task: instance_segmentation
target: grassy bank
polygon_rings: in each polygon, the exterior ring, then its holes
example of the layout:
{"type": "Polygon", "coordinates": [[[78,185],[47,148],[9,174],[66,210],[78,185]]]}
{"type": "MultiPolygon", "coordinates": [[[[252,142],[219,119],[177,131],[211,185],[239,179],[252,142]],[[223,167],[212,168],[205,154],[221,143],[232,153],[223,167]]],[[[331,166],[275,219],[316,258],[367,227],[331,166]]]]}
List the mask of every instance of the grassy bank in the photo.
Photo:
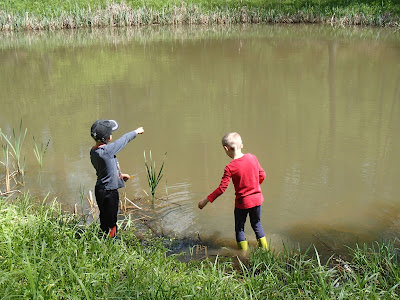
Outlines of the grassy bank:
{"type": "Polygon", "coordinates": [[[144,240],[139,240],[135,237],[133,229],[120,232],[121,240],[114,241],[98,237],[98,226],[94,224],[83,226],[81,220],[74,215],[63,213],[56,201],[49,205],[35,204],[30,197],[25,195],[15,200],[0,199],[0,215],[2,227],[0,233],[0,298],[59,299],[131,298],[150,299],[181,299],[185,297],[197,299],[243,299],[332,298],[336,299],[359,298],[398,298],[400,291],[399,285],[400,273],[398,250],[391,244],[377,244],[371,248],[360,248],[353,251],[348,263],[335,258],[323,265],[316,257],[296,251],[286,251],[278,255],[260,250],[253,252],[248,263],[235,268],[229,259],[194,261],[187,263],[180,262],[175,255],[169,255],[161,239],[150,237],[144,240]]]}
{"type": "Polygon", "coordinates": [[[46,30],[70,28],[104,27],[111,26],[117,27],[151,25],[207,24],[272,23],[324,23],[344,25],[393,26],[399,27],[400,23],[400,6],[397,0],[285,0],[212,0],[152,0],[146,1],[132,0],[116,1],[104,0],[80,0],[70,1],[48,0],[37,1],[29,0],[2,0],[0,4],[0,29],[4,31],[15,30],[46,30]]]}

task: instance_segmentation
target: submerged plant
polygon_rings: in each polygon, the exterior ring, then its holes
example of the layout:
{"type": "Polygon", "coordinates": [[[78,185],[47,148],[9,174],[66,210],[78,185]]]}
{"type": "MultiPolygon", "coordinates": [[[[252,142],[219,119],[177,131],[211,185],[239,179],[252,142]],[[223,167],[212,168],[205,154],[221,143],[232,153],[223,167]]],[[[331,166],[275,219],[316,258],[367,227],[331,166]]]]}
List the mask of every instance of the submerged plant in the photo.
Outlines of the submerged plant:
{"type": "Polygon", "coordinates": [[[45,145],[42,141],[40,147],[38,145],[34,136],[33,135],[34,144],[35,148],[33,149],[34,151],[35,156],[39,164],[41,170],[42,168],[43,162],[43,158],[46,152],[50,142],[50,138],[46,144],[45,145]]]}
{"type": "Polygon", "coordinates": [[[154,201],[155,193],[157,187],[163,175],[162,173],[165,161],[166,153],[164,155],[164,160],[158,173],[157,175],[155,160],[154,162],[152,158],[151,149],[149,152],[150,161],[148,163],[145,152],[144,150],[144,154],[145,166],[147,173],[147,177],[150,190],[152,196],[152,200],[154,201]]]}
{"type": "Polygon", "coordinates": [[[4,139],[11,150],[11,154],[14,158],[16,162],[17,172],[23,175],[24,173],[25,158],[23,162],[22,161],[21,152],[22,146],[26,136],[27,130],[22,131],[22,118],[21,120],[18,134],[16,134],[14,128],[12,131],[12,139],[11,137],[7,137],[7,136],[0,128],[0,134],[2,139],[4,139]]]}

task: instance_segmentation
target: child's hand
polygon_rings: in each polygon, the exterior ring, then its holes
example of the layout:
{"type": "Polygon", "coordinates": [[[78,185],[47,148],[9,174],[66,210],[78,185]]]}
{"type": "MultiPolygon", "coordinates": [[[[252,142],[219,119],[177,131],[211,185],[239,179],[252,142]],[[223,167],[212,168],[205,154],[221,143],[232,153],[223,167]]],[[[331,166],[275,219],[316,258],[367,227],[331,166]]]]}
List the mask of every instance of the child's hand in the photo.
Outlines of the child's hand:
{"type": "Polygon", "coordinates": [[[122,175],[122,179],[126,182],[127,180],[131,178],[132,177],[128,174],[120,174],[122,175]]]}
{"type": "Polygon", "coordinates": [[[199,209],[203,209],[208,203],[209,202],[208,198],[206,198],[198,202],[198,205],[199,209]]]}
{"type": "Polygon", "coordinates": [[[140,127],[135,130],[137,134],[142,134],[144,131],[143,127],[140,127]]]}

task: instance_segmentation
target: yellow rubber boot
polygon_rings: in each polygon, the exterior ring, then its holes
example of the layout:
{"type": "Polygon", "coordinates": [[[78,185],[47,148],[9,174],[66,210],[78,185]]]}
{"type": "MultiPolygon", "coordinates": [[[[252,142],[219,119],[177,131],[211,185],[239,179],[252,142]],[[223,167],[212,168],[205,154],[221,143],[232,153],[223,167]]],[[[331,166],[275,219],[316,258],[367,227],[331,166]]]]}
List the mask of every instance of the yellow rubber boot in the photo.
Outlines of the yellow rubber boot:
{"type": "Polygon", "coordinates": [[[243,241],[237,243],[239,249],[244,251],[248,250],[248,244],[247,240],[243,241]]]}
{"type": "Polygon", "coordinates": [[[266,250],[268,250],[268,246],[267,241],[265,237],[265,236],[263,237],[258,239],[258,246],[264,248],[266,250]]]}

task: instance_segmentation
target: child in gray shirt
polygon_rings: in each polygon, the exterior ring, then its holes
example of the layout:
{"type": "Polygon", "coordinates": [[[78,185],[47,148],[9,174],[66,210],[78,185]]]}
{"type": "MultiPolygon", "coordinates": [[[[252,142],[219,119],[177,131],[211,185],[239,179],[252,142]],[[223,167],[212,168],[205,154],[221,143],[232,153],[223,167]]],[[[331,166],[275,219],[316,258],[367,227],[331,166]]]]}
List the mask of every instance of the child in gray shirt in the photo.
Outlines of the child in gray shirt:
{"type": "Polygon", "coordinates": [[[139,134],[144,132],[143,127],[140,127],[133,131],[125,134],[113,143],[109,143],[112,139],[112,132],[118,129],[118,123],[113,120],[99,119],[91,126],[91,135],[96,143],[92,148],[90,152],[91,163],[96,170],[97,180],[95,187],[95,193],[96,201],[98,205],[100,213],[100,227],[103,232],[111,237],[115,237],[117,233],[117,217],[119,201],[119,196],[118,189],[124,186],[124,181],[126,181],[131,177],[127,174],[121,173],[116,154],[120,151],[132,140],[139,134]]]}

